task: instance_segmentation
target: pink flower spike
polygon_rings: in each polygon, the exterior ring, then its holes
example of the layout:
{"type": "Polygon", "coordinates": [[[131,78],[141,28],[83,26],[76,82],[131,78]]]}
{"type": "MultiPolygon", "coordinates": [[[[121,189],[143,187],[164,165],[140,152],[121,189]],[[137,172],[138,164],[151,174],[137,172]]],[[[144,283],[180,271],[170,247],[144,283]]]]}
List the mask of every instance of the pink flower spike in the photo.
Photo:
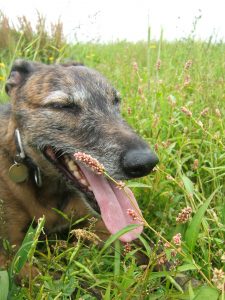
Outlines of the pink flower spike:
{"type": "Polygon", "coordinates": [[[136,210],[131,209],[127,209],[127,214],[132,217],[133,220],[137,220],[138,218],[138,216],[136,212],[134,211],[136,210]]]}
{"type": "Polygon", "coordinates": [[[101,175],[105,172],[105,168],[104,167],[98,160],[94,158],[90,155],[86,154],[82,152],[78,152],[74,154],[75,159],[82,162],[87,166],[91,168],[93,171],[99,175],[101,175]]]}
{"type": "Polygon", "coordinates": [[[173,241],[175,245],[180,246],[181,244],[181,239],[182,237],[180,233],[178,233],[174,236],[173,237],[173,241]]]}

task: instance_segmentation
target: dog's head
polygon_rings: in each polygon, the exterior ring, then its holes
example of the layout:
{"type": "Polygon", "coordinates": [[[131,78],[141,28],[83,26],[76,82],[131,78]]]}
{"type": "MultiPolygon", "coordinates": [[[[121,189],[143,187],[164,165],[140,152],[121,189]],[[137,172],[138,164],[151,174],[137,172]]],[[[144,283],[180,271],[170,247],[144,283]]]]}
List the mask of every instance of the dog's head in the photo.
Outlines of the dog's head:
{"type": "Polygon", "coordinates": [[[94,199],[97,193],[102,194],[104,190],[110,193],[108,185],[105,181],[101,183],[103,185],[99,191],[95,191],[95,187],[100,183],[96,175],[74,159],[74,153],[80,152],[89,154],[103,164],[108,174],[116,179],[128,179],[147,175],[158,162],[158,158],[150,149],[146,142],[139,137],[127,124],[120,115],[120,97],[118,93],[101,74],[96,71],[79,64],[48,65],[21,60],[17,60],[13,66],[6,85],[6,91],[12,97],[13,115],[22,137],[23,146],[27,156],[31,158],[40,168],[43,173],[57,177],[62,177],[72,182],[75,189],[79,189],[92,207],[98,210],[99,205],[102,213],[102,208],[98,200],[98,206],[94,199]]]}

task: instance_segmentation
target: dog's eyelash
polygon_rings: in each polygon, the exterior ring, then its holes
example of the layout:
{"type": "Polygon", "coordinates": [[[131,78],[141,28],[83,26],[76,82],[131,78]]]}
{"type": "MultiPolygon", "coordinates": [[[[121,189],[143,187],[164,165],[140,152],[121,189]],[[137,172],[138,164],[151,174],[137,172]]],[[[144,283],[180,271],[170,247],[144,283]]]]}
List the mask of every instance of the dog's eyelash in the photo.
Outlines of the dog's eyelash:
{"type": "Polygon", "coordinates": [[[82,108],[78,105],[73,103],[52,103],[49,107],[50,107],[57,110],[68,111],[74,113],[75,113],[79,112],[81,109],[82,108]]]}

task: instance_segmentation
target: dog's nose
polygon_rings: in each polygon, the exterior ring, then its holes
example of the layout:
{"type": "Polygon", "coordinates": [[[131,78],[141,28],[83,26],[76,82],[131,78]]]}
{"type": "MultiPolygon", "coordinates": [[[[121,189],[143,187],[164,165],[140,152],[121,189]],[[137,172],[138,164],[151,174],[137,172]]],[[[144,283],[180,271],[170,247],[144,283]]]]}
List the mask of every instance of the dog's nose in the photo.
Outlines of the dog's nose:
{"type": "Polygon", "coordinates": [[[147,148],[148,149],[133,149],[128,151],[123,158],[123,169],[126,174],[130,178],[135,178],[144,176],[150,173],[150,172],[156,165],[159,161],[159,160],[155,153],[151,151],[151,150],[147,148]]]}

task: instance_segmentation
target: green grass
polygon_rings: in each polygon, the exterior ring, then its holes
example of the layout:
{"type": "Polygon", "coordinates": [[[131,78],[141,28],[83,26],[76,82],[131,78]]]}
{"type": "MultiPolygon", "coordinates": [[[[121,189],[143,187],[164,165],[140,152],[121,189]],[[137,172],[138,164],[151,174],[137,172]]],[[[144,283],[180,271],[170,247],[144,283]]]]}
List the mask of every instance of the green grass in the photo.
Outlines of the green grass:
{"type": "Polygon", "coordinates": [[[133,185],[133,189],[148,225],[140,240],[140,248],[132,244],[130,252],[124,253],[124,246],[111,237],[101,249],[93,243],[85,245],[80,237],[76,243],[72,242],[69,236],[62,240],[55,237],[37,242],[43,224],[41,223],[36,231],[31,229],[32,234],[28,235],[17,256],[20,260],[14,259],[9,272],[0,271],[0,299],[18,299],[162,299],[224,299],[224,290],[218,289],[219,283],[212,280],[215,268],[224,270],[225,203],[224,199],[225,173],[224,129],[225,99],[224,76],[225,44],[221,42],[215,43],[194,41],[190,38],[170,43],[162,40],[135,44],[124,42],[104,45],[98,44],[84,44],[68,45],[50,36],[43,41],[41,33],[33,33],[30,39],[17,32],[13,39],[14,47],[8,48],[0,36],[0,94],[2,101],[8,101],[4,89],[4,84],[14,59],[19,57],[51,63],[71,59],[82,62],[98,70],[106,76],[120,92],[123,100],[121,108],[123,116],[132,127],[149,142],[161,159],[156,171],[144,178],[127,184],[133,185]],[[14,273],[20,269],[26,259],[31,265],[35,264],[42,274],[33,279],[29,279],[23,287],[18,286],[13,282],[14,273]],[[177,224],[176,218],[181,209],[188,206],[193,209],[192,218],[185,224],[177,224]],[[168,249],[164,247],[165,241],[171,242],[176,233],[182,233],[182,245],[177,247],[173,242],[168,249]],[[175,264],[169,271],[164,264],[158,272],[155,267],[163,256],[175,264]],[[135,253],[140,249],[149,258],[145,265],[138,265],[135,253]],[[189,59],[193,62],[189,68],[184,66],[189,59]],[[156,68],[156,63],[160,58],[160,68],[156,68]],[[189,279],[193,279],[184,286],[183,282],[189,279]],[[189,111],[189,115],[184,113],[182,107],[189,111]],[[171,256],[176,248],[177,253],[175,257],[171,256]]]}

